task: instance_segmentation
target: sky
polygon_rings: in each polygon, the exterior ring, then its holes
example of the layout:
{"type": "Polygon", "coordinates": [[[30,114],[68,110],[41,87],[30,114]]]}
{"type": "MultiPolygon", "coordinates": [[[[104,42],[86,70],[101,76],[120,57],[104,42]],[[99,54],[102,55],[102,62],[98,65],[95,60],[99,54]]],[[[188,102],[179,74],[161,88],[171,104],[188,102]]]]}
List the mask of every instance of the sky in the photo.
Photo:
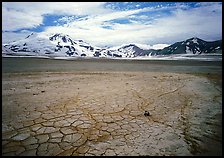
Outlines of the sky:
{"type": "Polygon", "coordinates": [[[2,2],[2,42],[6,43],[7,42],[23,38],[32,32],[36,32],[42,34],[62,33],[67,34],[74,39],[81,39],[89,43],[99,47],[108,46],[110,47],[117,46],[128,43],[136,43],[152,45],[161,44],[172,44],[176,42],[185,40],[193,37],[197,37],[207,41],[219,40],[222,39],[222,2],[2,2]]]}

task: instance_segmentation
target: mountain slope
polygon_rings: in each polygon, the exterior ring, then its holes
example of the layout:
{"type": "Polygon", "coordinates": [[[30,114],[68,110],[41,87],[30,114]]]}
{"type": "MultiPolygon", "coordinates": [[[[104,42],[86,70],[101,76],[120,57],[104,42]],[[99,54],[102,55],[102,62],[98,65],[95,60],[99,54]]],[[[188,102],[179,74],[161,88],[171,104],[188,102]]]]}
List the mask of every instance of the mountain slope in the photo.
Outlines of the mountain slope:
{"type": "Polygon", "coordinates": [[[156,55],[163,55],[180,54],[191,54],[214,53],[219,53],[222,48],[222,40],[212,42],[208,42],[195,37],[184,41],[175,43],[174,44],[164,48],[156,53],[156,55]]]}

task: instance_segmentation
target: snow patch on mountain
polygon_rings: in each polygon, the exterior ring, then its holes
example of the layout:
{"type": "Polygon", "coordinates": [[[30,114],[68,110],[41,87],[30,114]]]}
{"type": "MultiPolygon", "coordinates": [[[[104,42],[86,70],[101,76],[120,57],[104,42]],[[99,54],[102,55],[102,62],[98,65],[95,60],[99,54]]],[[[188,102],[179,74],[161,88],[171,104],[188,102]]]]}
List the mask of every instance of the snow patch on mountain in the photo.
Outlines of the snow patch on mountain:
{"type": "Polygon", "coordinates": [[[156,44],[154,45],[153,45],[151,49],[157,50],[162,49],[171,45],[166,44],[156,44]]]}
{"type": "Polygon", "coordinates": [[[197,38],[193,38],[192,41],[194,43],[199,44],[197,40],[197,38]]]}

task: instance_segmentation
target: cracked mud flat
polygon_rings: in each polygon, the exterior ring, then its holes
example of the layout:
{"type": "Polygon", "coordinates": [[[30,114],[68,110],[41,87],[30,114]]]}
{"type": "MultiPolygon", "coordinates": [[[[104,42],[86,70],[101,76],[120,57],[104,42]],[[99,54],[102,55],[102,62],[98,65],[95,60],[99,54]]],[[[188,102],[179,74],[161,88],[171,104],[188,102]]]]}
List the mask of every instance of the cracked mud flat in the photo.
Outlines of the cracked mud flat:
{"type": "Polygon", "coordinates": [[[152,156],[157,155],[222,155],[222,88],[204,76],[198,76],[187,74],[152,72],[99,72],[83,73],[79,72],[73,73],[58,73],[54,72],[30,73],[3,73],[2,84],[2,155],[73,155],[148,155],[152,156]],[[150,111],[150,116],[144,116],[144,110],[150,111]]]}

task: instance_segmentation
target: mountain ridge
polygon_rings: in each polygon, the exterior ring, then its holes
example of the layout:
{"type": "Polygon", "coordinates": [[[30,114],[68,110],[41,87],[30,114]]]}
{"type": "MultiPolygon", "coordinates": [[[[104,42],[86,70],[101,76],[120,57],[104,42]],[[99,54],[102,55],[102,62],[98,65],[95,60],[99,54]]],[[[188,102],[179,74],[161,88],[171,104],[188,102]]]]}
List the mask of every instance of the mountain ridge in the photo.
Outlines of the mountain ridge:
{"type": "Polygon", "coordinates": [[[102,48],[94,46],[80,39],[76,40],[72,39],[69,35],[65,34],[57,33],[49,35],[51,36],[36,34],[38,33],[32,33],[24,39],[8,43],[9,44],[3,44],[2,55],[24,55],[28,56],[32,55],[37,56],[63,57],[95,57],[118,58],[134,58],[138,57],[159,56],[166,56],[180,54],[187,54],[198,55],[203,54],[222,53],[222,40],[210,41],[210,42],[202,40],[202,39],[195,37],[190,38],[184,41],[177,42],[162,49],[154,49],[150,48],[146,49],[141,48],[136,44],[132,43],[115,48],[102,48]]]}

